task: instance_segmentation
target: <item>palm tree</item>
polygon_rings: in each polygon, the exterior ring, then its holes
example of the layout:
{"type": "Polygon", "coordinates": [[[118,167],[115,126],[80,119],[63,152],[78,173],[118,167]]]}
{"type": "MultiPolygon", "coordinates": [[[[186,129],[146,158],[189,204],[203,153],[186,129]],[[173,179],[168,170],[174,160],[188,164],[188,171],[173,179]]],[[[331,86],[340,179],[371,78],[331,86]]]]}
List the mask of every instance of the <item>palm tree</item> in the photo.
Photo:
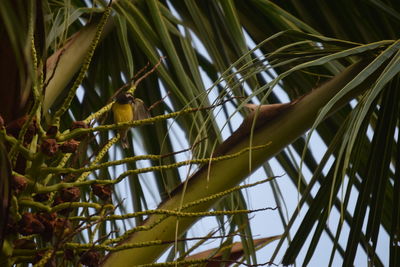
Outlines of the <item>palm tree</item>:
{"type": "Polygon", "coordinates": [[[260,166],[270,178],[263,181],[272,187],[284,229],[262,243],[279,239],[270,261],[275,263],[308,265],[311,260],[321,256],[319,244],[323,232],[331,240],[329,253],[322,256],[331,265],[338,260],[345,266],[352,265],[363,250],[373,265],[398,265],[399,208],[398,155],[398,100],[399,44],[396,30],[399,25],[399,8],[394,1],[374,1],[367,3],[310,1],[277,3],[265,0],[239,1],[116,1],[112,3],[80,1],[7,1],[0,2],[2,24],[1,99],[1,197],[1,262],[7,265],[35,262],[39,266],[63,265],[118,266],[153,263],[170,247],[166,260],[181,264],[235,263],[236,259],[231,246],[235,235],[240,236],[242,257],[247,264],[256,264],[256,240],[252,240],[248,204],[239,184],[260,166]],[[117,89],[130,91],[149,106],[153,118],[115,125],[109,113],[117,89]],[[267,161],[274,156],[299,191],[298,208],[287,219],[284,214],[285,188],[281,188],[267,161]],[[207,234],[193,247],[185,247],[186,232],[196,220],[206,216],[214,216],[220,228],[207,234]],[[187,258],[190,251],[210,238],[220,238],[221,246],[201,259],[187,258]],[[114,130],[137,125],[129,134],[130,149],[121,149],[114,130]],[[317,135],[327,147],[319,161],[314,155],[309,145],[311,135],[317,135]],[[383,236],[388,236],[389,249],[384,256],[376,252],[383,236]],[[340,212],[335,227],[329,227],[333,212],[340,212]],[[243,115],[241,127],[234,131],[234,118],[243,115]],[[286,104],[264,105],[281,102],[285,93],[292,100],[286,104]],[[156,201],[160,202],[157,210],[149,210],[149,204],[156,201]],[[228,138],[221,135],[226,128],[230,134],[228,138]],[[298,216],[301,208],[306,210],[304,217],[298,216]],[[221,251],[225,253],[222,257],[215,256],[221,251]],[[208,78],[213,85],[205,85],[208,78]]]}

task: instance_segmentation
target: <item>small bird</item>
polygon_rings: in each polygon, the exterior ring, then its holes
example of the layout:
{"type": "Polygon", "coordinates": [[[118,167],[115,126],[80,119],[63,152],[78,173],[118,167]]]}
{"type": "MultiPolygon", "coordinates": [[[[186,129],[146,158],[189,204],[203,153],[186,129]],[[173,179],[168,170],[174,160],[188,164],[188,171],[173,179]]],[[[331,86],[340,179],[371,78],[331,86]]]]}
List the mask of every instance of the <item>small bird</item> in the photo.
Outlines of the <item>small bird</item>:
{"type": "MultiPolygon", "coordinates": [[[[114,123],[131,122],[131,121],[145,119],[151,117],[143,101],[137,98],[134,98],[132,94],[125,92],[120,92],[117,96],[112,108],[114,116],[114,123]]],[[[127,134],[129,127],[128,128],[118,129],[119,133],[121,137],[121,143],[123,148],[125,149],[129,148],[129,143],[127,139],[127,134]]]]}

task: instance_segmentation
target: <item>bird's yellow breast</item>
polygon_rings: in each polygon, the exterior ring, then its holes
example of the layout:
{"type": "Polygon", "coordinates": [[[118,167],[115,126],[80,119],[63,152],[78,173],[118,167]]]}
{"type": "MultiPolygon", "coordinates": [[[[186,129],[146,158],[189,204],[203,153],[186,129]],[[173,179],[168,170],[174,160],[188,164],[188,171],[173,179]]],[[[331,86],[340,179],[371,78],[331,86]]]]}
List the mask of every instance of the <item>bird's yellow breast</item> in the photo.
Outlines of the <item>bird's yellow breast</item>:
{"type": "Polygon", "coordinates": [[[114,103],[113,107],[112,108],[114,116],[114,122],[117,123],[133,121],[134,115],[133,108],[131,104],[122,104],[114,103]]]}

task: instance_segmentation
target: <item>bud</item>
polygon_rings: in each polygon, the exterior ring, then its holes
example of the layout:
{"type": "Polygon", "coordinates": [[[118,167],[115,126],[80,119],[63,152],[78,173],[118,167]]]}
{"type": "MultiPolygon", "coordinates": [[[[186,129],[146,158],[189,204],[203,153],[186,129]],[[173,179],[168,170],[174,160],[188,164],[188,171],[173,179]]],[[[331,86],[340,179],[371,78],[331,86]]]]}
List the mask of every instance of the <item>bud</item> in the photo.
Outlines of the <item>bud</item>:
{"type": "MultiPolygon", "coordinates": [[[[24,115],[24,116],[17,119],[8,124],[6,127],[7,134],[9,134],[15,137],[16,138],[18,138],[19,133],[25,123],[29,117],[28,115],[24,115]]],[[[28,144],[32,141],[34,134],[35,136],[38,132],[38,128],[36,119],[34,116],[31,121],[27,129],[24,139],[24,145],[28,144]]]]}
{"type": "Polygon", "coordinates": [[[96,251],[90,250],[81,254],[80,263],[84,265],[92,267],[96,267],[99,266],[100,260],[100,254],[96,251]]]}
{"type": "Polygon", "coordinates": [[[41,145],[41,152],[46,155],[50,157],[55,155],[57,153],[58,149],[58,144],[57,144],[55,139],[43,139],[41,145]]]}
{"type": "MultiPolygon", "coordinates": [[[[63,201],[60,195],[57,195],[54,200],[52,205],[53,207],[63,203],[65,203],[65,201],[63,201]]],[[[66,216],[71,212],[72,212],[73,209],[71,208],[64,208],[66,209],[59,210],[58,213],[62,215],[66,216]]]]}
{"type": "Polygon", "coordinates": [[[62,153],[75,153],[80,143],[80,142],[73,139],[71,139],[61,144],[60,147],[59,147],[62,153]]]}
{"type": "Polygon", "coordinates": [[[73,231],[72,224],[68,219],[64,218],[56,218],[54,225],[54,234],[57,239],[62,238],[73,231]]]}
{"type": "Polygon", "coordinates": [[[85,123],[82,121],[74,121],[73,123],[72,121],[71,130],[73,130],[79,128],[89,128],[89,126],[85,123]]]}
{"type": "Polygon", "coordinates": [[[28,184],[28,182],[26,178],[22,176],[13,176],[12,179],[12,188],[16,194],[19,194],[20,192],[25,190],[28,184]]]}
{"type": "MultiPolygon", "coordinates": [[[[89,128],[89,126],[85,123],[82,121],[75,121],[72,123],[71,130],[72,130],[80,128],[89,128]]],[[[76,137],[77,140],[81,140],[89,136],[87,135],[89,134],[83,134],[76,137]]]]}
{"type": "Polygon", "coordinates": [[[93,194],[100,198],[101,200],[106,201],[111,199],[112,189],[111,185],[96,184],[92,184],[91,187],[93,194]]]}
{"type": "Polygon", "coordinates": [[[77,187],[71,187],[69,188],[65,188],[61,189],[60,194],[61,200],[64,202],[75,202],[79,200],[81,195],[80,189],[77,187]]]}
{"type": "Polygon", "coordinates": [[[77,179],[78,175],[74,173],[63,173],[61,174],[62,178],[62,181],[65,182],[73,182],[77,179]]]}
{"type": "Polygon", "coordinates": [[[54,226],[57,215],[55,212],[51,213],[47,213],[43,212],[38,214],[37,213],[37,217],[40,222],[44,225],[44,230],[41,234],[42,237],[44,241],[50,241],[53,235],[54,230],[54,226]]]}
{"type": "Polygon", "coordinates": [[[35,214],[29,213],[25,213],[22,215],[22,219],[18,222],[18,232],[23,235],[27,235],[38,234],[42,233],[45,229],[44,225],[38,220],[35,214]]]}

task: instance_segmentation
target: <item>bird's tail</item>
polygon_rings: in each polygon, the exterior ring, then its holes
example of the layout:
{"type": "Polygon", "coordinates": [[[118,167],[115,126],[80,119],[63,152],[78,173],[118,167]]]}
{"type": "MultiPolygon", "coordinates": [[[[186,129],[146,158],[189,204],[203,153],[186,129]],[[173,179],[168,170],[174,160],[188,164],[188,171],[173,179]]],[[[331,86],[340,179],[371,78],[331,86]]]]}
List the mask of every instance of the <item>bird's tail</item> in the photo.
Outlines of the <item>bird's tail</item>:
{"type": "Polygon", "coordinates": [[[119,130],[119,131],[121,143],[121,145],[123,149],[127,149],[129,148],[129,144],[127,136],[128,130],[124,129],[123,129],[119,130]]]}
{"type": "Polygon", "coordinates": [[[121,139],[121,144],[123,149],[128,149],[129,147],[129,143],[126,137],[121,139]]]}

